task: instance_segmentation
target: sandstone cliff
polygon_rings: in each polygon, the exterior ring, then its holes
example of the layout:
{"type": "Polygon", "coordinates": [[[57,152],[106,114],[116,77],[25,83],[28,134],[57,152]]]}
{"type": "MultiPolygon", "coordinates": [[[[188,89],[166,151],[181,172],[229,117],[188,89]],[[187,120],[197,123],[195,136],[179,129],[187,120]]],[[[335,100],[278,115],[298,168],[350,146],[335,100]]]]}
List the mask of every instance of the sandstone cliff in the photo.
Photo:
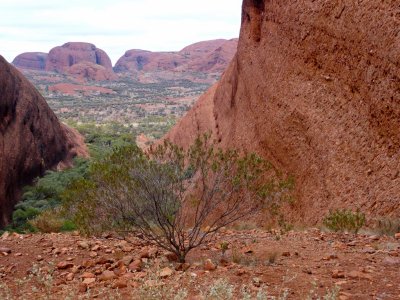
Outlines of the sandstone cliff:
{"type": "Polygon", "coordinates": [[[35,52],[26,52],[28,53],[23,53],[19,55],[13,60],[12,64],[19,68],[25,69],[38,70],[44,70],[45,68],[46,61],[47,57],[47,53],[35,52]]]}
{"type": "Polygon", "coordinates": [[[242,23],[237,54],[217,86],[210,89],[195,106],[166,137],[182,145],[188,145],[198,133],[210,130],[221,146],[238,148],[247,151],[256,151],[296,178],[296,203],[286,211],[290,218],[311,223],[318,221],[331,209],[341,207],[360,209],[373,216],[400,216],[400,36],[398,32],[400,9],[397,1],[362,1],[354,2],[311,0],[304,1],[296,0],[269,1],[265,0],[244,0],[242,10],[242,23]]]}
{"type": "Polygon", "coordinates": [[[237,44],[237,39],[228,40],[218,39],[219,40],[204,41],[190,45],[178,52],[154,52],[142,50],[129,50],[118,60],[114,68],[115,71],[121,73],[134,73],[140,71],[150,72],[165,71],[184,71],[203,72],[208,71],[221,72],[226,68],[236,52],[237,44]]]}
{"type": "Polygon", "coordinates": [[[107,54],[103,50],[99,49],[94,45],[89,43],[75,42],[70,42],[61,46],[51,49],[46,60],[45,70],[75,75],[77,75],[83,79],[92,80],[111,80],[116,78],[116,75],[113,73],[111,61],[107,54]]]}
{"type": "Polygon", "coordinates": [[[74,130],[60,123],[55,115],[51,110],[42,96],[24,76],[0,56],[0,186],[0,228],[7,223],[14,206],[20,197],[20,189],[48,169],[69,165],[72,158],[78,154],[83,156],[87,155],[87,150],[82,137],[74,130]]]}

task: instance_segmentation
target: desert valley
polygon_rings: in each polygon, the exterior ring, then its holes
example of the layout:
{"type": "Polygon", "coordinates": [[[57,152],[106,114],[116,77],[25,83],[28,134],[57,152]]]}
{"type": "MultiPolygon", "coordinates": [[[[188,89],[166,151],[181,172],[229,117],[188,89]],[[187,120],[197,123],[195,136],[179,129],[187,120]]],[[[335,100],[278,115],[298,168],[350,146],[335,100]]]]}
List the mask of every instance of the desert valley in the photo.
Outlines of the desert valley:
{"type": "Polygon", "coordinates": [[[400,4],[398,0],[378,1],[284,1],[242,0],[240,38],[200,41],[177,51],[126,50],[113,65],[109,55],[90,42],[67,41],[44,52],[28,49],[9,62],[0,57],[0,299],[341,299],[400,299],[400,4]]]}

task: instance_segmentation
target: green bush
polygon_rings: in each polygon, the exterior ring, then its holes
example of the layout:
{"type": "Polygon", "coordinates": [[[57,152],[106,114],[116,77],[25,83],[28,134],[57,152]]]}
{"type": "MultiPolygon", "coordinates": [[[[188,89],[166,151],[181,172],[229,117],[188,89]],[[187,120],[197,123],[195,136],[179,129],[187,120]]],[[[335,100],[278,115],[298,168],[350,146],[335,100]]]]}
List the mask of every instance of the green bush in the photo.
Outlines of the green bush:
{"type": "Polygon", "coordinates": [[[365,216],[366,215],[359,211],[354,212],[350,210],[345,209],[332,211],[324,218],[323,223],[327,228],[331,230],[336,232],[340,231],[341,232],[348,231],[357,234],[360,229],[364,226],[366,220],[365,216]]]}
{"type": "Polygon", "coordinates": [[[64,194],[66,208],[74,218],[74,222],[87,233],[94,233],[114,229],[139,233],[146,239],[155,242],[161,247],[176,254],[183,263],[189,251],[211,240],[219,229],[265,208],[267,202],[283,194],[281,180],[276,176],[267,182],[263,178],[265,174],[274,170],[270,164],[254,154],[240,155],[237,151],[216,149],[207,135],[195,139],[195,143],[186,150],[167,142],[146,154],[136,146],[132,145],[119,148],[103,159],[91,165],[88,179],[77,180],[64,194]]]}

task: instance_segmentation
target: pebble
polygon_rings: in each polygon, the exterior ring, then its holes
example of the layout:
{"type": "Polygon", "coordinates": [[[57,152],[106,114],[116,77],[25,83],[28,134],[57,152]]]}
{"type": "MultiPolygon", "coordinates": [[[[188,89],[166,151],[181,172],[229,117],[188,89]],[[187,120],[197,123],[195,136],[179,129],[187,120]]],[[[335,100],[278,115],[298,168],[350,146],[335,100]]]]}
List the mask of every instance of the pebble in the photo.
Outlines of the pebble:
{"type": "Polygon", "coordinates": [[[103,272],[102,273],[99,278],[100,281],[107,281],[115,279],[116,277],[115,273],[111,271],[107,270],[103,272]]]}
{"type": "Polygon", "coordinates": [[[173,270],[171,268],[167,267],[161,270],[159,275],[161,278],[165,278],[169,277],[173,274],[173,270]]]}
{"type": "Polygon", "coordinates": [[[207,259],[206,261],[205,259],[204,265],[204,269],[207,271],[212,271],[216,269],[218,267],[210,260],[212,259],[207,259]]]}

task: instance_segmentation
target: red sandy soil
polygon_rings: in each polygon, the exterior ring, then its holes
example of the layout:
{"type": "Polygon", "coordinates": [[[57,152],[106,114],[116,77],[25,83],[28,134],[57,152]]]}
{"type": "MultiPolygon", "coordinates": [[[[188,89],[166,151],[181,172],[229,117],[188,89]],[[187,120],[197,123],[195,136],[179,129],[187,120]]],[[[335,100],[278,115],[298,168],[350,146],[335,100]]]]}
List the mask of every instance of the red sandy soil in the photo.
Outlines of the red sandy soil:
{"type": "Polygon", "coordinates": [[[130,236],[123,238],[116,235],[105,235],[101,238],[87,238],[74,234],[33,234],[22,235],[5,233],[0,240],[0,275],[3,294],[7,285],[16,299],[42,299],[47,294],[51,295],[48,299],[59,299],[68,295],[74,295],[73,299],[86,295],[88,288],[92,298],[105,299],[117,294],[117,286],[123,299],[139,299],[140,292],[144,287],[177,289],[185,287],[188,291],[188,299],[201,299],[200,291],[206,292],[219,279],[223,279],[234,286],[234,299],[241,299],[240,290],[244,285],[253,296],[261,289],[267,290],[270,296],[282,295],[284,290],[288,288],[288,299],[304,299],[311,294],[311,299],[324,295],[336,286],[339,290],[337,299],[400,299],[399,273],[400,259],[400,241],[390,237],[361,235],[324,233],[316,229],[298,232],[283,233],[254,229],[245,231],[227,230],[217,236],[216,241],[203,246],[190,254],[187,260],[187,271],[175,271],[183,266],[176,262],[171,262],[172,257],[166,252],[138,238],[130,236]],[[220,247],[221,242],[228,242],[229,248],[223,257],[220,247]],[[40,282],[40,278],[44,278],[50,274],[46,285],[40,282]],[[82,283],[87,278],[93,278],[91,283],[82,283]],[[205,264],[206,259],[211,259],[212,263],[205,264]],[[33,291],[35,285],[39,290],[33,291]],[[39,273],[34,269],[40,269],[39,273]]]}
{"type": "Polygon", "coordinates": [[[111,94],[116,93],[112,90],[107,88],[95,86],[80,85],[74,84],[61,83],[51,86],[49,86],[49,91],[52,92],[56,92],[69,95],[75,95],[81,93],[85,94],[83,95],[88,95],[96,93],[109,94],[111,94]]]}

